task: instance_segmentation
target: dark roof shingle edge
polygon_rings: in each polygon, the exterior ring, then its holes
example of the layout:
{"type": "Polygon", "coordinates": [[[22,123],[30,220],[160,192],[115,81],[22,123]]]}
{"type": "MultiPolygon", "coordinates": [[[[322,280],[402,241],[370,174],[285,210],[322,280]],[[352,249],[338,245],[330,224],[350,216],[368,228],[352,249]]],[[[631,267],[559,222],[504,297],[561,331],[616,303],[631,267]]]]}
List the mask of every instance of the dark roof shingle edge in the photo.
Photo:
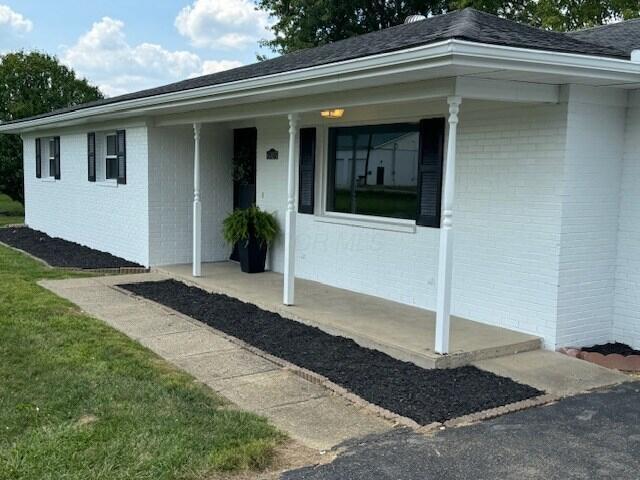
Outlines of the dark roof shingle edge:
{"type": "Polygon", "coordinates": [[[301,50],[260,62],[216,73],[180,81],[153,88],[55,110],[39,115],[5,122],[0,125],[16,124],[100,106],[195,89],[257,78],[371,56],[430,44],[440,41],[456,39],[479,43],[549,51],[618,58],[628,58],[628,54],[622,50],[576,39],[561,33],[542,30],[472,9],[467,8],[412,23],[400,25],[312,48],[301,50]]]}
{"type": "Polygon", "coordinates": [[[634,49],[640,49],[640,18],[635,18],[624,21],[587,28],[565,33],[570,37],[600,45],[623,49],[629,56],[634,49]]]}

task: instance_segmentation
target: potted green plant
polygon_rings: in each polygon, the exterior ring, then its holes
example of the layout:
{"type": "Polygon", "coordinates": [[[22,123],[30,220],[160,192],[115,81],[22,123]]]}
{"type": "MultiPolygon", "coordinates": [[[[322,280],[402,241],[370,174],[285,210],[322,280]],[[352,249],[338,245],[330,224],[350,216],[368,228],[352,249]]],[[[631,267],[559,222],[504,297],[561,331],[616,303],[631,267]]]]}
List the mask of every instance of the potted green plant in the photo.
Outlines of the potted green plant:
{"type": "Polygon", "coordinates": [[[279,230],[277,220],[273,214],[261,210],[254,205],[248,208],[237,209],[227,216],[223,223],[223,236],[230,245],[238,245],[240,263],[242,271],[248,273],[259,273],[264,271],[267,251],[268,248],[278,236],[279,230]]]}

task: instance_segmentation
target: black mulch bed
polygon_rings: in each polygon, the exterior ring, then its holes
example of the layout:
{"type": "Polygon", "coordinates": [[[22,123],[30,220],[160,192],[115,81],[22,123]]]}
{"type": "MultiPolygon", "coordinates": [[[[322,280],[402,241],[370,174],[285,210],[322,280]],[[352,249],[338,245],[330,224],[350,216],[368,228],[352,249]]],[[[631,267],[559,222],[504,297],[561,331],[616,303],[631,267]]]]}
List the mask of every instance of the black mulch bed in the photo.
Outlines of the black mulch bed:
{"type": "Polygon", "coordinates": [[[619,354],[625,356],[636,355],[640,355],[640,350],[636,350],[626,344],[615,342],[617,343],[609,343],[597,345],[591,347],[587,347],[581,348],[582,351],[599,353],[604,355],[613,354],[619,354]]]}
{"type": "Polygon", "coordinates": [[[536,389],[470,366],[451,369],[426,370],[411,363],[398,360],[378,351],[364,348],[347,338],[330,335],[320,330],[261,309],[254,305],[220,294],[213,294],[174,280],[129,284],[120,286],[135,294],[155,301],[196,319],[273,355],[320,374],[374,404],[412,419],[423,425],[436,421],[441,421],[534,397],[543,393],[536,389]]]}
{"type": "Polygon", "coordinates": [[[0,241],[6,244],[24,251],[43,260],[51,266],[84,269],[99,269],[129,267],[143,267],[137,263],[131,262],[108,253],[100,251],[69,241],[58,238],[53,238],[42,232],[25,227],[18,228],[0,228],[0,241]]]}

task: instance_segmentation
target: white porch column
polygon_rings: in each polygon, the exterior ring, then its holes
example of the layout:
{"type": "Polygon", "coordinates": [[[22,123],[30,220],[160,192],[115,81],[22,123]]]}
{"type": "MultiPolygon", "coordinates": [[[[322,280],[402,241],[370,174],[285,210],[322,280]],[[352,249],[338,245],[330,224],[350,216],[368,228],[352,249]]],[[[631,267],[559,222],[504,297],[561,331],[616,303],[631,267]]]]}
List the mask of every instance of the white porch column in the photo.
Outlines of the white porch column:
{"type": "Polygon", "coordinates": [[[453,207],[455,183],[456,142],[459,107],[462,100],[460,96],[451,96],[446,99],[449,106],[448,128],[448,138],[443,191],[443,204],[440,233],[439,262],[437,292],[435,349],[437,353],[445,354],[449,352],[450,321],[453,251],[453,207]]]}
{"type": "Polygon", "coordinates": [[[286,305],[294,305],[295,266],[295,228],[296,224],[295,201],[295,175],[296,151],[296,139],[298,127],[299,114],[289,114],[289,141],[288,164],[287,203],[285,226],[284,278],[283,297],[283,303],[286,305]]]}
{"type": "Polygon", "coordinates": [[[201,123],[193,123],[194,133],[194,187],[193,210],[193,249],[192,274],[195,278],[201,276],[201,212],[200,189],[200,137],[201,123]]]}

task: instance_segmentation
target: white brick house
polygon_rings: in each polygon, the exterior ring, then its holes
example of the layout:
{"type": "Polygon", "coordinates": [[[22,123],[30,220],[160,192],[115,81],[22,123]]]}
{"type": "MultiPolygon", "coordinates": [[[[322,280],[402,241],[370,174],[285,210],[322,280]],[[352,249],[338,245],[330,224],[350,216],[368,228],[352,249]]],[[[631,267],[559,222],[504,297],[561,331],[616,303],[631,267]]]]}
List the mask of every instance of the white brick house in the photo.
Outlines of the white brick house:
{"type": "MultiPolygon", "coordinates": [[[[152,267],[193,262],[196,276],[201,262],[227,261],[230,251],[221,236],[221,222],[234,207],[234,130],[255,129],[255,201],[262,209],[276,213],[284,233],[269,252],[269,269],[284,273],[287,287],[297,276],[438,312],[438,351],[447,352],[448,313],[540,336],[547,348],[621,341],[640,349],[640,63],[632,45],[615,45],[599,30],[565,34],[540,31],[468,9],[222,73],[0,125],[0,132],[23,135],[27,225],[152,267]],[[365,167],[349,164],[354,176],[344,198],[344,171],[336,181],[336,143],[352,140],[357,159],[371,151],[357,142],[375,136],[393,144],[395,135],[413,135],[416,152],[399,161],[423,162],[427,167],[405,177],[402,187],[406,205],[391,208],[379,194],[388,184],[389,160],[365,167]],[[312,181],[299,181],[300,129],[315,128],[312,181]],[[49,176],[46,147],[37,156],[36,145],[59,136],[59,179],[49,176]],[[126,151],[109,166],[107,136],[123,130],[126,151]],[[342,118],[323,118],[321,110],[344,108],[342,118]],[[91,165],[90,139],[95,138],[95,168],[91,165]]],[[[639,30],[640,24],[625,22],[617,28],[639,30]]],[[[283,302],[295,302],[290,290],[283,302]]]]}

